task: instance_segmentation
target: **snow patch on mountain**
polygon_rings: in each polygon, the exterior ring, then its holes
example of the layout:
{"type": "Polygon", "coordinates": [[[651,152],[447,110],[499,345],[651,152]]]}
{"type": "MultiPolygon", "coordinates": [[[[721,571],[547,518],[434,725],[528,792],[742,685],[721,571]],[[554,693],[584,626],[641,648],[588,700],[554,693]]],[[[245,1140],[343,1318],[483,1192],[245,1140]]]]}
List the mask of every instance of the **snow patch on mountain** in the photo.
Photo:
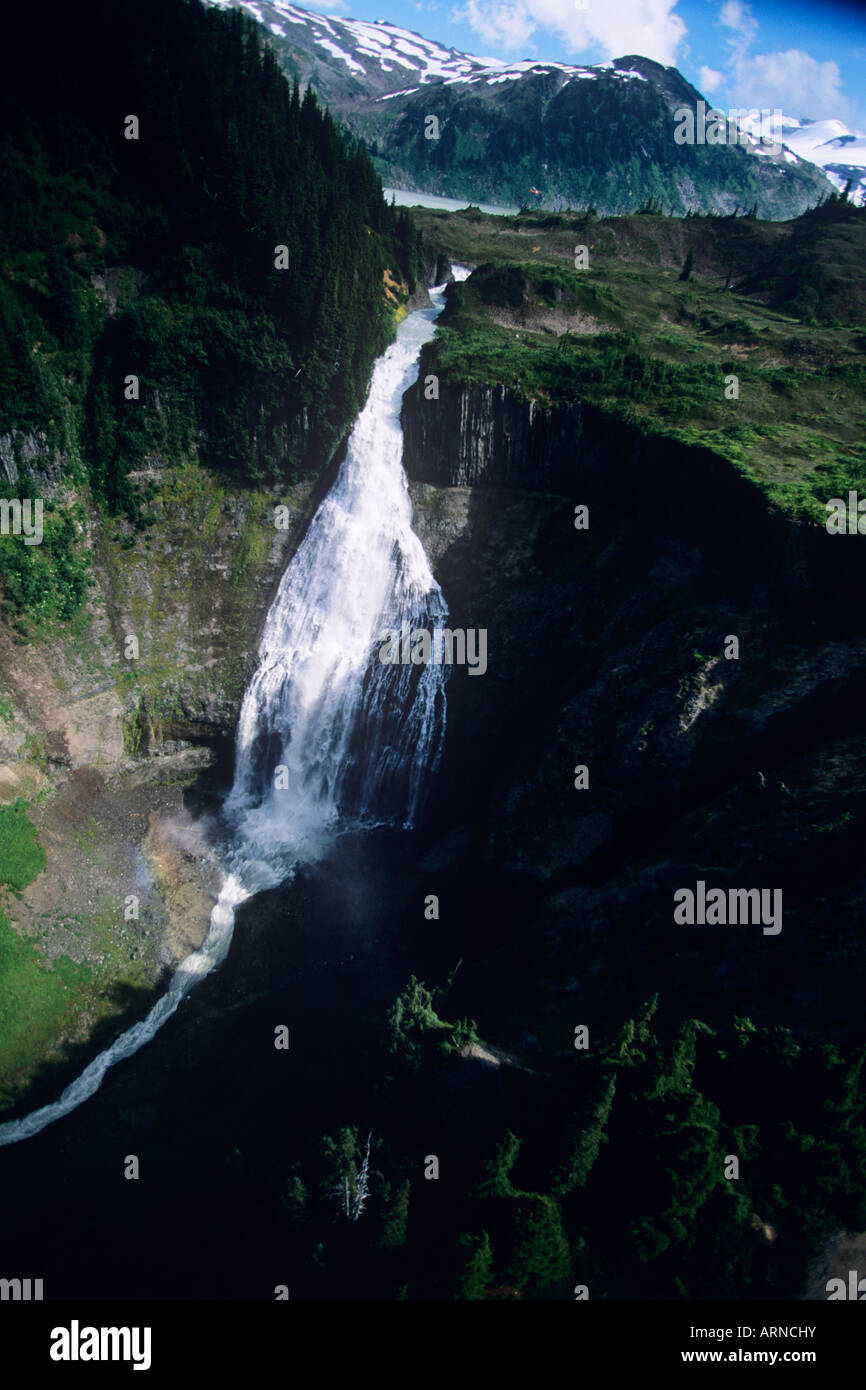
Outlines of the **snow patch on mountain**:
{"type": "Polygon", "coordinates": [[[334,56],[342,60],[352,70],[365,74],[366,70],[359,62],[346,53],[335,43],[331,40],[318,38],[317,41],[318,46],[324,48],[334,56]]]}
{"type": "MultiPolygon", "coordinates": [[[[850,198],[859,205],[866,205],[866,135],[851,130],[844,121],[835,118],[816,120],[782,115],[779,124],[779,135],[785,147],[784,156],[788,164],[804,160],[822,169],[829,180],[840,192],[851,182],[850,198]]],[[[760,112],[748,116],[740,117],[738,123],[742,129],[751,132],[759,132],[761,128],[760,112]]]]}
{"type": "Polygon", "coordinates": [[[279,0],[209,0],[219,8],[238,8],[252,15],[276,37],[292,42],[301,26],[307,30],[307,39],[345,65],[349,71],[369,75],[372,65],[385,75],[401,69],[414,73],[420,83],[483,72],[501,64],[498,60],[474,57],[444,47],[413,32],[385,22],[346,19],[316,14],[279,0]]]}

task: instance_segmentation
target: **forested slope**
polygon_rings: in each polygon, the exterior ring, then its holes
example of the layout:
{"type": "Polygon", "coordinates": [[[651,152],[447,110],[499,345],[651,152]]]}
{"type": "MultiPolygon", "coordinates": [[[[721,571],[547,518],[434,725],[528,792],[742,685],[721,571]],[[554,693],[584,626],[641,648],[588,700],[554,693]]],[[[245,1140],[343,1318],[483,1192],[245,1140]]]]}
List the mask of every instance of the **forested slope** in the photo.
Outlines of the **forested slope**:
{"type": "MultiPolygon", "coordinates": [[[[326,463],[363,400],[371,364],[392,332],[395,297],[384,294],[384,270],[404,294],[413,288],[418,245],[408,216],[388,207],[367,154],[346,140],[309,91],[302,101],[281,74],[253,23],[236,12],[224,15],[185,0],[151,0],[145,5],[119,6],[94,0],[73,7],[47,0],[39,46],[33,47],[29,15],[13,14],[7,22],[8,51],[16,55],[0,94],[2,205],[0,212],[0,448],[10,495],[20,495],[22,471],[51,498],[64,484],[83,485],[104,508],[147,519],[146,496],[130,474],[191,458],[239,477],[287,480],[326,463]]],[[[4,548],[0,558],[5,594],[18,608],[40,605],[66,617],[80,604],[85,584],[82,564],[73,558],[75,524],[67,508],[50,509],[43,546],[4,548]]]]}

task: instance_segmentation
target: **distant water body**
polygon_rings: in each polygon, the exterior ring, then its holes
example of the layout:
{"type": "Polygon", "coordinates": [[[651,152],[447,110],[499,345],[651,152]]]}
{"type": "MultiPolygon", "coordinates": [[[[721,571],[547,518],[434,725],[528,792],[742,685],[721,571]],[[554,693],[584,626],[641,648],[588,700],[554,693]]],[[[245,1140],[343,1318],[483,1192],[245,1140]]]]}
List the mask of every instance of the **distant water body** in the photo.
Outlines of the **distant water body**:
{"type": "Polygon", "coordinates": [[[397,206],[406,207],[419,206],[450,211],[458,211],[471,205],[479,207],[482,212],[493,215],[504,215],[508,216],[516,214],[519,210],[516,206],[508,207],[474,203],[470,204],[467,200],[459,200],[411,191],[385,188],[384,193],[387,200],[393,200],[397,206]]]}

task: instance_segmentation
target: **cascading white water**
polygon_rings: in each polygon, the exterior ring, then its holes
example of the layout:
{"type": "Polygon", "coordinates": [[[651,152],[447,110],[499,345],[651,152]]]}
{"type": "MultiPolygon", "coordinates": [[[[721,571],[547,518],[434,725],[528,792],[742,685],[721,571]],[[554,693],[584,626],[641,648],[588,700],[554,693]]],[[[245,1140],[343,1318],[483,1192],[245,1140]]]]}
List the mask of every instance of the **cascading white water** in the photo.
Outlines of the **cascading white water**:
{"type": "MultiPolygon", "coordinates": [[[[234,784],[225,808],[233,831],[224,857],[228,868],[202,947],[182,961],[167,990],[144,1019],[124,1032],[71,1083],[56,1102],[0,1126],[0,1146],[31,1137],[93,1096],[109,1068],[139,1051],[171,1016],[190,989],[223,961],[231,944],[236,908],[254,893],[284,881],[298,862],[318,856],[336,825],[398,818],[410,825],[423,795],[424,781],[439,755],[444,734],[444,667],[389,665],[377,661],[384,630],[442,624],[448,610],[411,523],[411,507],[402,461],[401,403],[403,394],[416,378],[421,347],[432,335],[445,289],[431,290],[432,308],[409,315],[400,326],[396,341],[375,364],[367,402],[357,420],[339,474],[284,575],[266,620],[257,669],[244,698],[238,727],[234,784]],[[288,769],[288,786],[277,785],[276,768],[288,769]]],[[[464,280],[469,271],[455,266],[455,278],[464,280]]]]}
{"type": "Polygon", "coordinates": [[[244,697],[237,734],[235,780],[226,808],[238,816],[238,843],[263,845],[266,857],[283,847],[310,850],[322,829],[349,815],[362,819],[391,811],[410,823],[418,807],[424,776],[439,754],[444,727],[443,666],[387,666],[377,660],[384,631],[407,619],[412,627],[441,625],[448,613],[421,544],[411,527],[411,506],[402,461],[401,400],[406,387],[416,378],[420,346],[430,337],[438,306],[405,319],[396,341],[376,364],[367,403],[357,421],[340,472],[285,573],[267,618],[259,652],[259,665],[244,697]]]}

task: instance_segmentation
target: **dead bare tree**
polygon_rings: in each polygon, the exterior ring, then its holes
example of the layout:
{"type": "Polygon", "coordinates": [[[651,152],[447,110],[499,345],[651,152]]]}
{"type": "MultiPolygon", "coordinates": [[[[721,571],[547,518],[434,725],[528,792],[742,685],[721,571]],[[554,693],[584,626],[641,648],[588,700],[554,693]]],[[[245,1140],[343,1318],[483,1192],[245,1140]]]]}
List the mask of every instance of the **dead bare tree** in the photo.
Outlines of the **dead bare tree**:
{"type": "Polygon", "coordinates": [[[352,1220],[357,1220],[363,1211],[369,1196],[369,1179],[370,1155],[372,1132],[368,1132],[364,1159],[359,1174],[352,1215],[352,1220]]]}
{"type": "Polygon", "coordinates": [[[368,1135],[363,1160],[355,1182],[353,1191],[349,1172],[344,1173],[342,1182],[337,1184],[332,1195],[339,1204],[342,1216],[349,1221],[357,1221],[363,1212],[370,1193],[370,1158],[372,1134],[372,1130],[368,1135]]]}

